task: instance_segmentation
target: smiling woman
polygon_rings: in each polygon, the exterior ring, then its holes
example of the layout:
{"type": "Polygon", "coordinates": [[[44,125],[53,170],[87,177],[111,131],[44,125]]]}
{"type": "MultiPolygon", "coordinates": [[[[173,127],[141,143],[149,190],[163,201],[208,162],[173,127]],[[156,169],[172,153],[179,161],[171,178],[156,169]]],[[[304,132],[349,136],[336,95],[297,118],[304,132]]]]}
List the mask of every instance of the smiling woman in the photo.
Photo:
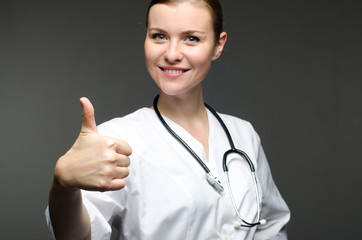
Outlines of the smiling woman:
{"type": "MultiPolygon", "coordinates": [[[[206,76],[210,68],[211,62],[219,57],[224,45],[226,41],[226,33],[220,34],[218,41],[214,41],[213,21],[208,9],[202,4],[184,2],[173,5],[158,4],[151,7],[149,11],[147,32],[145,43],[145,48],[146,66],[151,76],[162,91],[160,99],[160,105],[162,105],[163,93],[170,95],[176,95],[192,93],[194,95],[196,91],[200,95],[202,91],[201,82],[206,76]],[[168,22],[163,20],[168,18],[168,22]]],[[[202,97],[195,95],[194,97],[202,97]]],[[[187,98],[191,97],[188,94],[187,98]]]]}
{"type": "Polygon", "coordinates": [[[117,118],[96,126],[93,106],[87,98],[81,99],[83,109],[81,133],[71,149],[58,160],[54,172],[47,213],[48,224],[55,239],[110,239],[112,226],[119,230],[117,239],[262,239],[287,239],[285,226],[289,220],[290,213],[275,184],[257,134],[248,122],[226,114],[219,114],[204,104],[202,83],[209,71],[212,61],[219,59],[227,39],[227,34],[222,31],[222,20],[221,7],[218,1],[179,0],[175,1],[152,1],[148,11],[146,36],[144,46],[147,69],[160,90],[152,108],[143,108],[122,118],[117,118]],[[222,179],[223,174],[228,168],[230,172],[222,179]]]}

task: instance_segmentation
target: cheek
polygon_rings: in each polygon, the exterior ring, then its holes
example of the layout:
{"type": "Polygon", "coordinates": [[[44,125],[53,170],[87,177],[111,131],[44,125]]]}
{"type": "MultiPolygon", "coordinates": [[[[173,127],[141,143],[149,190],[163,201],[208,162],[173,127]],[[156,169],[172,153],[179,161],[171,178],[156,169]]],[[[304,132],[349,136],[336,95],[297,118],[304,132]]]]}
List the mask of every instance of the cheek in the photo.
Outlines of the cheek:
{"type": "Polygon", "coordinates": [[[210,50],[211,49],[204,49],[193,53],[188,56],[190,56],[189,59],[192,59],[193,65],[202,68],[208,68],[211,64],[213,55],[210,50]]]}
{"type": "Polygon", "coordinates": [[[152,55],[150,51],[149,44],[145,43],[144,47],[144,51],[146,64],[147,66],[151,58],[151,54],[152,55]]]}
{"type": "Polygon", "coordinates": [[[152,62],[156,61],[157,57],[157,52],[156,47],[153,47],[153,44],[149,43],[146,39],[144,46],[145,57],[146,65],[149,66],[152,62]]]}

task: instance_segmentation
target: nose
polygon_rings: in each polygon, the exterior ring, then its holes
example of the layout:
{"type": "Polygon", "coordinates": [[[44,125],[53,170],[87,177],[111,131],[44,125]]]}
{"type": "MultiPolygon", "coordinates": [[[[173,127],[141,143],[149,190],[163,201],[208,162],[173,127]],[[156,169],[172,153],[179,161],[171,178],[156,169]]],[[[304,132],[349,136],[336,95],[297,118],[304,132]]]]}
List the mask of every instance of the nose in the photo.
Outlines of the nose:
{"type": "Polygon", "coordinates": [[[174,40],[175,41],[170,41],[167,45],[167,47],[164,56],[166,61],[171,64],[177,63],[181,61],[183,57],[183,55],[181,47],[179,42],[174,40]]]}

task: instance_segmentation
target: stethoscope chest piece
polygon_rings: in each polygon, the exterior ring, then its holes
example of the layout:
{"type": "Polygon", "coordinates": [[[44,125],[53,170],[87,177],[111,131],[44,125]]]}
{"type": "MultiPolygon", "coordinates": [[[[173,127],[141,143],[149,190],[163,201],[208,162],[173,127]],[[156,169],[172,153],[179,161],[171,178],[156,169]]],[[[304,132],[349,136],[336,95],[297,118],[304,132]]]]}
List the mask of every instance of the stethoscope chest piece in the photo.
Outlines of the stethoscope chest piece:
{"type": "Polygon", "coordinates": [[[221,184],[220,180],[216,179],[218,178],[216,177],[210,172],[206,174],[206,178],[208,182],[215,190],[221,194],[223,193],[224,189],[222,185],[221,184]]]}

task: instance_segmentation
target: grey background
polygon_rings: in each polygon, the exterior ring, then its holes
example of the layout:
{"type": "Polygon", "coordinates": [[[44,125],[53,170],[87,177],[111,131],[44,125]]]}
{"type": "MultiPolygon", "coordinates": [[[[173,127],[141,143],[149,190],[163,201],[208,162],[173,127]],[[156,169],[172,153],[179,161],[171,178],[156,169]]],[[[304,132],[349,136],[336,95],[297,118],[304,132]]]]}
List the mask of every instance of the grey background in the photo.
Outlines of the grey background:
{"type": "MultiPolygon", "coordinates": [[[[361,76],[362,33],[361,1],[310,1],[302,0],[250,1],[223,1],[225,24],[229,37],[223,56],[215,63],[205,82],[205,100],[219,111],[235,115],[252,122],[261,137],[276,182],[292,212],[292,219],[288,227],[289,238],[297,240],[314,239],[354,239],[360,235],[361,195],[361,76]]],[[[144,66],[143,45],[145,14],[148,1],[25,1],[12,1],[0,0],[0,162],[1,210],[0,239],[49,239],[43,214],[47,203],[48,191],[51,183],[55,162],[72,144],[79,132],[81,111],[79,100],[81,96],[88,96],[95,106],[98,123],[114,117],[124,115],[141,107],[150,105],[157,91],[144,66]]]]}

